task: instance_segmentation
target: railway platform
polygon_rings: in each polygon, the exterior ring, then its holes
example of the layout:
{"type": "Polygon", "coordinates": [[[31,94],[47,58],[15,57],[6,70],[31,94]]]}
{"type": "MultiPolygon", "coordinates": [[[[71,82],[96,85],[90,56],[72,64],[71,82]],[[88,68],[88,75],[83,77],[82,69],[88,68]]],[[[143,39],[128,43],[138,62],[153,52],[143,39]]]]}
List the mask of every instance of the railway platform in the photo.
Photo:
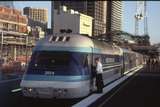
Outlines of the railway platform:
{"type": "Polygon", "coordinates": [[[114,89],[113,90],[102,97],[95,102],[90,105],[90,107],[159,107],[160,105],[160,100],[159,102],[160,96],[160,75],[159,66],[150,66],[150,70],[149,71],[149,66],[146,66],[146,67],[139,72],[138,72],[133,76],[114,89]]]}

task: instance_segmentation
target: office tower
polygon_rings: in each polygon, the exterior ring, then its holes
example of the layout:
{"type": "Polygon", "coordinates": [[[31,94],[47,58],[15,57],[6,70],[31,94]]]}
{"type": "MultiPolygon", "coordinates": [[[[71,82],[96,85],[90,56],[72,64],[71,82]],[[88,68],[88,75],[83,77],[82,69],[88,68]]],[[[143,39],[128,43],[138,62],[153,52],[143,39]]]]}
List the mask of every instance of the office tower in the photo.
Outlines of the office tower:
{"type": "Polygon", "coordinates": [[[39,26],[44,30],[48,29],[47,28],[48,18],[48,13],[47,9],[37,8],[25,7],[23,10],[24,15],[27,15],[28,19],[28,25],[32,27],[39,26]]]}
{"type": "Polygon", "coordinates": [[[117,30],[121,30],[122,26],[122,1],[107,1],[107,17],[106,32],[108,32],[117,30]]]}
{"type": "Polygon", "coordinates": [[[117,35],[116,33],[117,31],[121,31],[122,23],[122,1],[107,1],[107,11],[106,15],[107,13],[106,22],[106,32],[107,36],[106,34],[106,39],[109,41],[119,41],[121,37],[121,35],[117,35]]]}
{"type": "Polygon", "coordinates": [[[24,10],[24,14],[28,16],[34,20],[42,22],[47,22],[48,21],[47,18],[48,14],[47,16],[47,9],[37,8],[26,7],[22,10],[24,10]]]}

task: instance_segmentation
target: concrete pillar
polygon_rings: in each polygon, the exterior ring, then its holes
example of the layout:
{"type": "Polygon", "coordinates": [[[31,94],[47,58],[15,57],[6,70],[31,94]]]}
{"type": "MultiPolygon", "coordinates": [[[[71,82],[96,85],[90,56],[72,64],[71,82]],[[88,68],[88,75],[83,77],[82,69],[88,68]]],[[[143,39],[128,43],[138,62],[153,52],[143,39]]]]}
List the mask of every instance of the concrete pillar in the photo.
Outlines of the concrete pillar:
{"type": "Polygon", "coordinates": [[[1,57],[3,57],[2,53],[3,55],[3,35],[4,37],[3,32],[2,30],[1,35],[1,57]]]}
{"type": "Polygon", "coordinates": [[[14,47],[14,54],[13,52],[14,56],[14,61],[16,61],[17,52],[16,45],[14,47]]]}

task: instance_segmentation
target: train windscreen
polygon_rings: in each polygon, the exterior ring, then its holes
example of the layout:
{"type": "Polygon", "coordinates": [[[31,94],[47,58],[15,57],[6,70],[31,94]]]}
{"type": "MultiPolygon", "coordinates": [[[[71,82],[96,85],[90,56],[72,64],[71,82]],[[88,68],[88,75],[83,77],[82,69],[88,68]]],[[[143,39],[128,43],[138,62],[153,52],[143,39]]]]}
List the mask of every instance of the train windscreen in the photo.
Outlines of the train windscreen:
{"type": "Polygon", "coordinates": [[[40,51],[38,52],[34,52],[32,55],[31,60],[28,67],[27,73],[30,74],[45,74],[45,72],[54,72],[54,75],[83,75],[88,74],[88,66],[84,66],[86,63],[87,54],[82,53],[70,52],[54,52],[40,51]]]}

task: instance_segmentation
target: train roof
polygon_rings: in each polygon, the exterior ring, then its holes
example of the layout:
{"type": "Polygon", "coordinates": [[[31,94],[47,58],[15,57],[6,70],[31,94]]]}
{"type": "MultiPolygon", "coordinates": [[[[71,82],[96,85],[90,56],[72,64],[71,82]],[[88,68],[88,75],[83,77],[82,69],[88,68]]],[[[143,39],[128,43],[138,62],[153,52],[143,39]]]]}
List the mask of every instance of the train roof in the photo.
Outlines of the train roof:
{"type": "Polygon", "coordinates": [[[134,51],[123,48],[121,48],[124,54],[125,53],[133,53],[140,54],[134,51]]]}
{"type": "Polygon", "coordinates": [[[122,49],[117,46],[108,44],[108,43],[96,40],[89,37],[84,36],[79,34],[59,34],[55,35],[51,35],[47,36],[41,40],[37,42],[35,47],[34,50],[35,51],[41,50],[45,51],[49,51],[53,50],[58,51],[64,51],[81,52],[87,52],[100,53],[116,55],[121,55],[122,53],[122,49]]]}

